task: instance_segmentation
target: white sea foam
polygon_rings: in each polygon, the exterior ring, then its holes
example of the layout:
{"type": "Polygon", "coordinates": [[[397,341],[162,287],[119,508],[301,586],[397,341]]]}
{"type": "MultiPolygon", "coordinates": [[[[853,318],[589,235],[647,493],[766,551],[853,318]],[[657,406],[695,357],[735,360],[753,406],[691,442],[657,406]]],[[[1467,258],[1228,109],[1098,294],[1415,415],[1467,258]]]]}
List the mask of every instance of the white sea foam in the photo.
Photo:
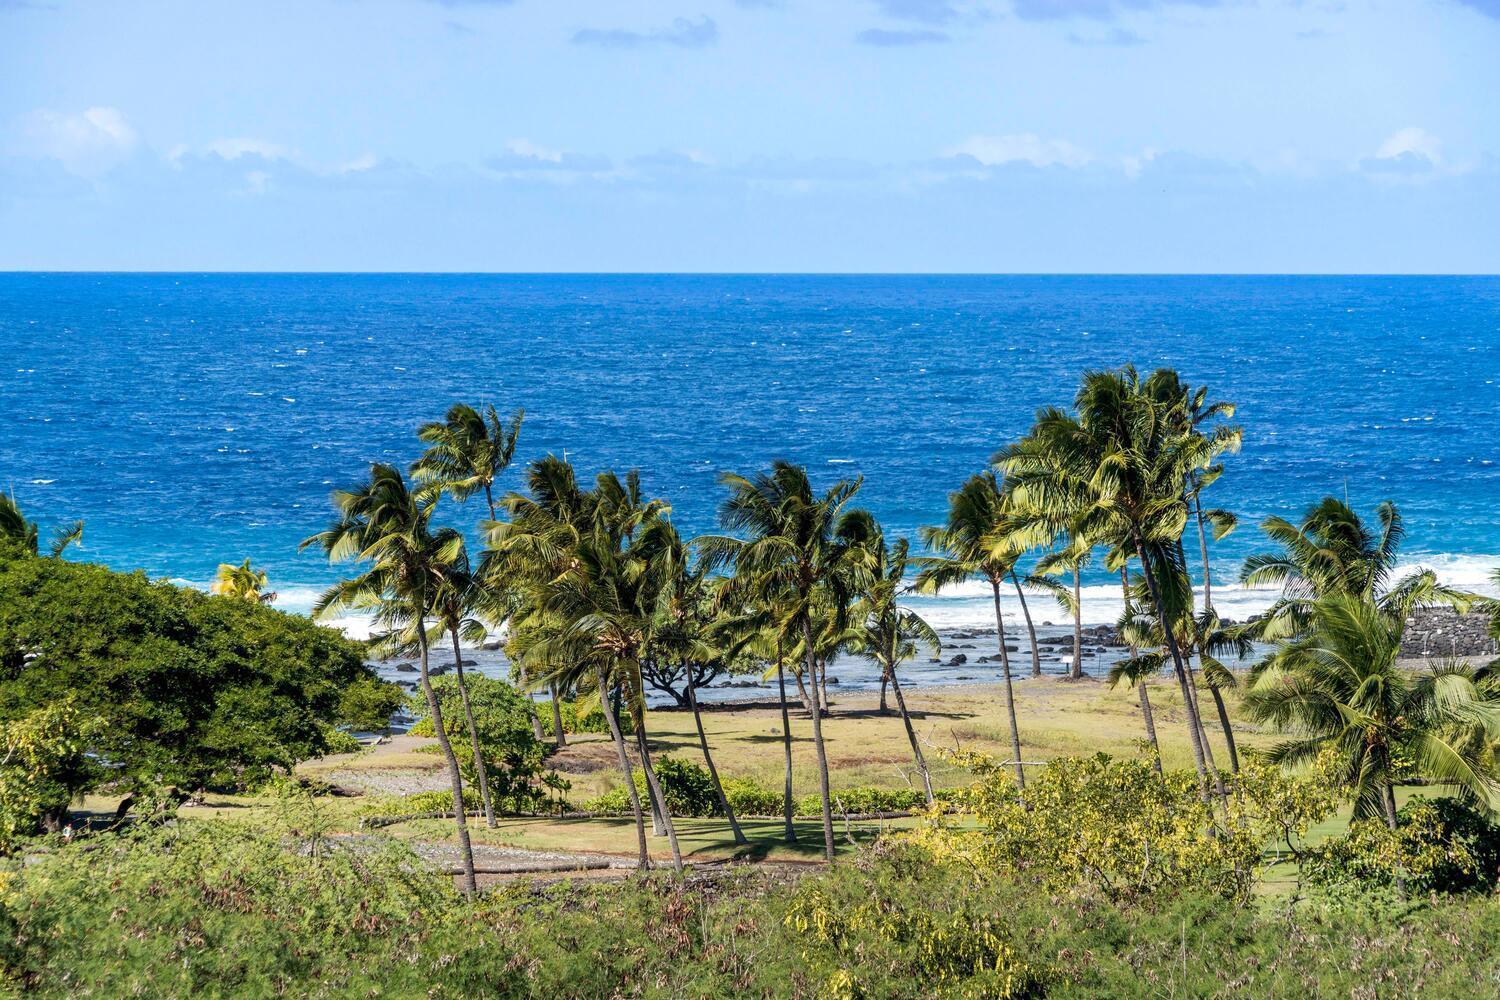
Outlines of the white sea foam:
{"type": "MultiPolygon", "coordinates": [[[[993,621],[993,599],[988,582],[972,581],[953,587],[936,596],[911,596],[905,602],[936,627],[949,628],[989,626],[993,621]]],[[[1500,555],[1468,555],[1442,554],[1418,557],[1395,568],[1390,579],[1395,580],[1418,569],[1432,569],[1443,584],[1478,594],[1500,597],[1500,587],[1494,576],[1500,569],[1500,555]]],[[[1278,598],[1278,587],[1250,588],[1234,583],[1215,581],[1213,589],[1214,605],[1221,617],[1241,620],[1264,611],[1278,598]]],[[[1119,583],[1087,585],[1081,588],[1083,623],[1093,625],[1117,622],[1124,608],[1119,583]]],[[[1026,601],[1035,622],[1050,621],[1061,624],[1072,620],[1049,594],[1027,590],[1026,601]]],[[[1002,612],[1008,617],[1020,618],[1021,608],[1013,587],[1008,585],[1001,588],[1002,612]]],[[[1202,586],[1195,588],[1197,600],[1202,603],[1202,586]]]]}

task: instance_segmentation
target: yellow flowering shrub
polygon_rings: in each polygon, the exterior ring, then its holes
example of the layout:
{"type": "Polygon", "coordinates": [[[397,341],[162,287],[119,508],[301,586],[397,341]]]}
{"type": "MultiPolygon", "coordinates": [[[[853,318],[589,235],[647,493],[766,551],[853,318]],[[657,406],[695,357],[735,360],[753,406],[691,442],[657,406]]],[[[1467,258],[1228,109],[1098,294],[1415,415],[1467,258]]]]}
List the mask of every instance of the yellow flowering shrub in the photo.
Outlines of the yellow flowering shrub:
{"type": "Polygon", "coordinates": [[[1023,796],[1004,767],[983,755],[955,752],[947,756],[972,770],[979,779],[962,795],[961,806],[968,815],[955,818],[932,814],[909,838],[939,859],[961,860],[984,869],[1006,869],[1029,874],[1050,891],[1094,891],[1119,900],[1196,887],[1232,898],[1245,896],[1263,859],[1263,846],[1274,835],[1298,838],[1333,808],[1333,798],[1320,783],[1285,776],[1280,770],[1251,763],[1232,783],[1227,810],[1216,800],[1204,801],[1195,773],[1179,771],[1159,775],[1147,761],[1117,759],[1105,754],[1053,760],[1030,776],[1023,796]]]}

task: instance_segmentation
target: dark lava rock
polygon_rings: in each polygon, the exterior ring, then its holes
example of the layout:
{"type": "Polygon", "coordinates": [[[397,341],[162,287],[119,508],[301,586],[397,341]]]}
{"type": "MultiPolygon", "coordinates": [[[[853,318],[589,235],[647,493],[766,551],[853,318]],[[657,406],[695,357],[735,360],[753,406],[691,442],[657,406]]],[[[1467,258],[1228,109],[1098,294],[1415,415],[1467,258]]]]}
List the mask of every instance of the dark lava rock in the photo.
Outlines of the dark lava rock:
{"type": "Polygon", "coordinates": [[[950,659],[947,664],[949,666],[955,666],[967,663],[967,656],[963,654],[958,654],[950,659]]]}
{"type": "Polygon", "coordinates": [[[403,662],[397,664],[394,668],[395,671],[405,673],[413,673],[418,672],[418,668],[410,663],[403,662]]]}

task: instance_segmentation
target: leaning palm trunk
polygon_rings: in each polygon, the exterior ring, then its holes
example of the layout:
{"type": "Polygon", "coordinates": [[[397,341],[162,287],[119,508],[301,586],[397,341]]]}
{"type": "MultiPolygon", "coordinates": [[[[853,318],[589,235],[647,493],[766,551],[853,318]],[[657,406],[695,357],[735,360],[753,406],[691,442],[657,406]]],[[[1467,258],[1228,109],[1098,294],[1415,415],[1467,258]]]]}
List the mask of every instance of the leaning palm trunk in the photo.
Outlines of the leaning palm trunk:
{"type": "Polygon", "coordinates": [[[811,715],[814,711],[814,702],[803,679],[804,667],[800,663],[794,675],[798,690],[800,699],[805,710],[811,715]]]}
{"type": "Polygon", "coordinates": [[[690,664],[687,669],[687,694],[693,714],[702,752],[719,805],[730,825],[734,841],[738,845],[744,845],[749,842],[743,833],[730,803],[725,793],[710,751],[697,700],[692,675],[692,668],[690,664]]]}
{"type": "Polygon", "coordinates": [[[813,708],[812,713],[814,740],[819,773],[819,785],[826,860],[831,863],[834,859],[834,837],[832,819],[828,764],[821,723],[822,707],[818,699],[818,686],[816,680],[816,663],[812,630],[810,621],[804,614],[803,619],[804,644],[806,652],[805,657],[811,681],[810,685],[813,696],[813,708]]]}
{"type": "MultiPolygon", "coordinates": [[[[1218,770],[1212,745],[1208,735],[1201,703],[1198,698],[1198,679],[1190,658],[1186,664],[1189,687],[1193,702],[1192,710],[1198,721],[1198,729],[1207,767],[1215,779],[1216,793],[1227,806],[1227,794],[1218,770]]],[[[1192,652],[1190,647],[1188,654],[1190,657],[1192,652]]]]}
{"type": "MultiPolygon", "coordinates": [[[[1138,684],[1138,693],[1146,730],[1153,752],[1153,764],[1159,776],[1163,774],[1160,748],[1154,723],[1154,716],[1150,700],[1147,682],[1143,677],[1138,684]]],[[[1131,605],[1128,578],[1128,571],[1123,565],[1120,570],[1125,618],[1129,619],[1131,615],[1131,605]]],[[[1134,660],[1138,654],[1138,647],[1132,641],[1129,646],[1130,659],[1134,660]]]]}
{"type": "MultiPolygon", "coordinates": [[[[1188,720],[1189,735],[1196,768],[1199,776],[1201,794],[1207,801],[1209,793],[1208,789],[1209,773],[1205,758],[1205,747],[1191,684],[1184,664],[1183,657],[1172,628],[1166,626],[1163,631],[1181,691],[1188,720]]],[[[1143,540],[1137,531],[1132,539],[1152,601],[1161,616],[1163,607],[1159,590],[1143,540]]]]}
{"type": "MultiPolygon", "coordinates": [[[[539,742],[544,740],[545,736],[539,716],[536,711],[535,704],[532,694],[528,691],[525,697],[526,711],[532,727],[534,738],[539,742]]],[[[528,684],[526,669],[521,667],[518,676],[519,686],[523,691],[527,690],[528,684]]]]}
{"type": "Polygon", "coordinates": [[[549,686],[550,693],[554,728],[554,744],[558,747],[565,747],[567,744],[560,707],[559,694],[556,683],[552,682],[549,686]]]}
{"type": "Polygon", "coordinates": [[[821,692],[821,703],[823,711],[831,714],[830,703],[828,692],[827,670],[828,666],[826,659],[819,662],[819,670],[818,674],[821,692]]]}
{"type": "Polygon", "coordinates": [[[457,760],[446,731],[440,705],[430,681],[428,644],[425,630],[422,626],[426,608],[421,607],[416,617],[419,653],[420,681],[431,717],[435,734],[448,771],[454,805],[456,829],[463,875],[463,892],[472,897],[478,892],[473,855],[467,827],[461,776],[457,760]]]}
{"type": "Polygon", "coordinates": [[[1070,679],[1076,680],[1082,678],[1082,634],[1081,611],[1081,572],[1079,567],[1075,566],[1073,570],[1073,617],[1074,621],[1073,642],[1073,660],[1069,675],[1070,679]]]}
{"type": "Polygon", "coordinates": [[[1236,744],[1225,704],[1220,689],[1211,683],[1209,687],[1226,741],[1231,771],[1234,775],[1239,773],[1239,763],[1236,744]]]}
{"type": "Polygon", "coordinates": [[[598,668],[596,674],[601,704],[612,738],[617,750],[618,759],[622,770],[636,828],[638,843],[638,867],[644,870],[650,867],[643,812],[634,780],[625,742],[609,697],[605,673],[602,668],[598,668]]]}
{"type": "Polygon", "coordinates": [[[1005,706],[1009,722],[1015,771],[1019,789],[1024,791],[1025,783],[1024,767],[1022,761],[1018,724],[1014,703],[1011,669],[1006,648],[1006,638],[1000,599],[999,580],[991,578],[996,624],[996,633],[1000,651],[1004,684],[1005,706]]]}
{"type": "Polygon", "coordinates": [[[901,717],[913,752],[916,765],[922,780],[927,804],[931,806],[935,801],[929,772],[904,699],[895,670],[890,667],[886,667],[901,717]]]}
{"type": "Polygon", "coordinates": [[[668,838],[673,860],[674,871],[680,876],[683,871],[683,863],[672,817],[651,761],[645,726],[644,709],[635,712],[635,720],[637,744],[649,792],[656,804],[665,833],[668,838]]]}
{"type": "Polygon", "coordinates": [[[785,822],[785,839],[787,843],[795,843],[797,838],[793,820],[792,744],[784,671],[778,644],[777,655],[777,668],[785,763],[783,807],[785,822]]]}
{"type": "Polygon", "coordinates": [[[888,671],[883,671],[881,677],[881,682],[879,704],[878,710],[882,715],[889,714],[887,692],[890,681],[890,675],[888,671]]]}
{"type": "Polygon", "coordinates": [[[1032,662],[1032,677],[1038,677],[1042,675],[1038,641],[1034,625],[1024,593],[1023,589],[1013,570],[1010,575],[1016,591],[1029,639],[1032,662]]]}
{"type": "Polygon", "coordinates": [[[487,779],[487,770],[482,757],[480,743],[469,697],[462,660],[458,632],[453,628],[450,632],[452,638],[457,683],[470,739],[474,763],[481,794],[481,798],[487,826],[493,829],[496,825],[495,816],[487,779]]]}

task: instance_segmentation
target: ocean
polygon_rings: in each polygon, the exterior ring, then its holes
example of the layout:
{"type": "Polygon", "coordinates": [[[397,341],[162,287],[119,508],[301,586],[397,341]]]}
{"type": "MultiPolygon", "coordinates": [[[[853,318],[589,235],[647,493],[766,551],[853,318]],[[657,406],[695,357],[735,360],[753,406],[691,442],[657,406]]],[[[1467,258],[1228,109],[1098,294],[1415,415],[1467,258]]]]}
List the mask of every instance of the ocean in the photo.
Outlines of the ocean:
{"type": "MultiPolygon", "coordinates": [[[[523,462],[550,453],[566,455],[583,473],[639,468],[648,492],[667,499],[684,534],[714,530],[721,470],[754,471],[781,457],[807,464],[818,485],[862,475],[860,501],[897,535],[943,519],[947,493],[1025,430],[1038,406],[1068,405],[1082,369],[1133,363],[1143,370],[1166,364],[1238,405],[1246,443],[1208,497],[1239,514],[1242,527],[1213,548],[1215,597],[1222,614],[1243,617],[1270,599],[1234,584],[1240,560],[1263,545],[1256,523],[1271,513],[1293,518],[1325,494],[1345,495],[1364,512],[1391,498],[1407,518],[1404,562],[1432,566],[1451,584],[1488,590],[1500,546],[1500,277],[1352,277],[91,274],[0,274],[0,482],[44,528],[74,517],[88,521],[80,557],[204,587],[219,564],[248,558],[268,571],[281,608],[303,611],[339,571],[296,545],[328,521],[330,489],[362,478],[370,461],[409,463],[420,451],[413,430],[458,400],[527,410],[517,464],[500,486],[517,487],[523,462]]],[[[991,611],[978,586],[914,603],[940,627],[983,626],[991,611]]],[[[1096,569],[1086,581],[1086,621],[1109,622],[1118,612],[1117,582],[1096,569]]],[[[481,518],[480,504],[447,505],[438,519],[465,527],[481,518]]],[[[1054,604],[1037,617],[1065,621],[1054,604]]]]}

